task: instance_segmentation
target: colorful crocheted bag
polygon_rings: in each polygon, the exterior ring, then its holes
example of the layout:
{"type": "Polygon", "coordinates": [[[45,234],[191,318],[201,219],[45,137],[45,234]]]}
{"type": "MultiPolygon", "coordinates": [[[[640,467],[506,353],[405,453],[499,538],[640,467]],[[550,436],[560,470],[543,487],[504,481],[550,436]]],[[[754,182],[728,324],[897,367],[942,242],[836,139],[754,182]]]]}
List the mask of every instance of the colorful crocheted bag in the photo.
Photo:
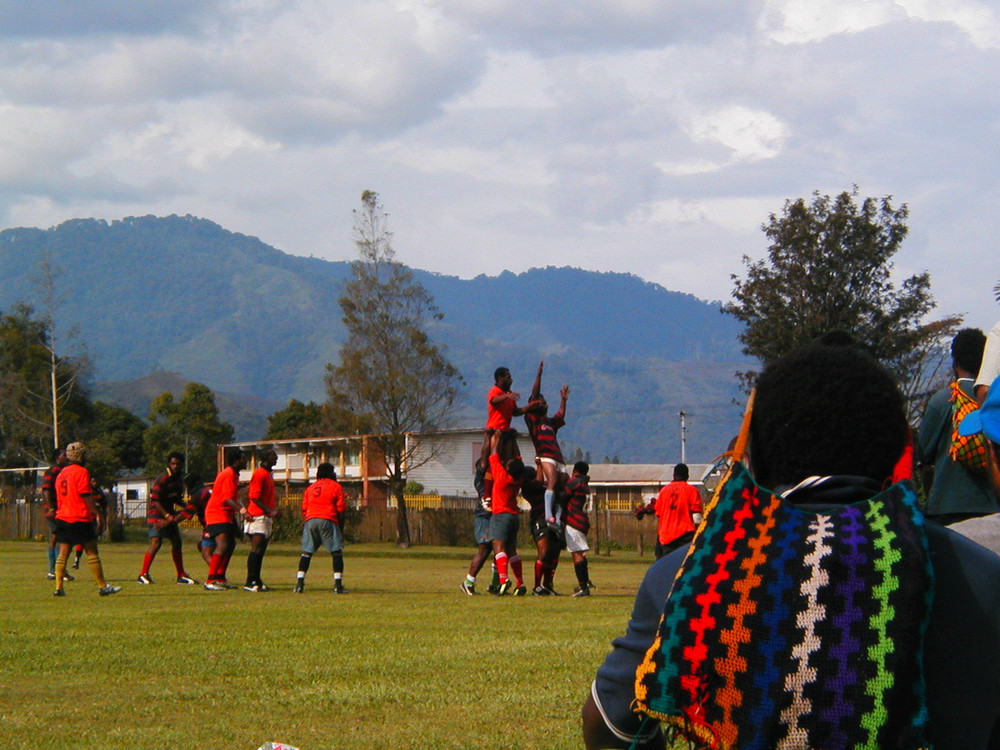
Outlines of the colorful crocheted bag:
{"type": "Polygon", "coordinates": [[[985,473],[987,466],[987,449],[985,437],[982,433],[966,436],[961,436],[958,431],[959,425],[966,415],[979,408],[978,402],[971,398],[960,388],[959,384],[956,380],[950,384],[951,390],[950,400],[952,404],[952,428],[951,443],[949,453],[951,459],[971,470],[985,473]]]}
{"type": "Polygon", "coordinates": [[[897,483],[872,499],[816,514],[758,487],[741,463],[735,463],[724,486],[717,492],[671,588],[655,640],[637,671],[635,710],[664,722],[668,739],[679,747],[764,749],[777,748],[876,748],[923,748],[927,718],[922,648],[934,585],[923,520],[909,482],[897,483]]]}

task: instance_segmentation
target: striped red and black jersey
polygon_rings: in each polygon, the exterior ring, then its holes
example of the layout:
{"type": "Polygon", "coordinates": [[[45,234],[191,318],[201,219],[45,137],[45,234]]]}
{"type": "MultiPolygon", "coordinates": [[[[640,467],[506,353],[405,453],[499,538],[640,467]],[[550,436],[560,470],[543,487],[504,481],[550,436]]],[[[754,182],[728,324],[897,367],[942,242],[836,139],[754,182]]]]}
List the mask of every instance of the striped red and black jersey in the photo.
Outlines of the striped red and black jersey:
{"type": "Polygon", "coordinates": [[[44,473],[41,486],[42,493],[47,507],[51,507],[54,510],[56,506],[56,497],[55,480],[62,468],[60,465],[53,465],[44,473]]]}
{"type": "Polygon", "coordinates": [[[585,534],[589,532],[590,524],[589,516],[586,511],[586,506],[590,490],[588,483],[590,478],[585,475],[575,475],[567,482],[564,492],[564,520],[567,525],[585,534]]]}
{"type": "Polygon", "coordinates": [[[206,506],[211,495],[211,490],[204,485],[191,496],[181,512],[182,520],[188,520],[196,516],[203,527],[206,525],[204,515],[206,506]]]}
{"type": "Polygon", "coordinates": [[[175,475],[167,472],[156,479],[151,490],[146,522],[151,524],[158,520],[165,519],[163,514],[153,503],[157,501],[166,513],[172,515],[177,507],[182,505],[184,492],[183,481],[179,473],[175,475]]]}
{"type": "Polygon", "coordinates": [[[565,463],[557,440],[556,433],[565,423],[561,410],[551,417],[530,413],[524,415],[525,423],[534,446],[536,456],[542,458],[549,458],[561,463],[565,463]]]}
{"type": "Polygon", "coordinates": [[[522,483],[521,493],[522,497],[528,502],[530,507],[529,514],[529,520],[533,521],[544,518],[544,509],[545,484],[536,479],[532,479],[522,483]]]}

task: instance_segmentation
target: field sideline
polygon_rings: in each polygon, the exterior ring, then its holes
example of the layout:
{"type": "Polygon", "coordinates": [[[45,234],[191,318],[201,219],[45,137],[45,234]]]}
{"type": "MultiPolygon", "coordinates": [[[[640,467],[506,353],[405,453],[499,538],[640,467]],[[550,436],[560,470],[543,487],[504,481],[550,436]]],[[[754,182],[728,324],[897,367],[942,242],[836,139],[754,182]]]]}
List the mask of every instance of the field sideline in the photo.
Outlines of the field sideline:
{"type": "MultiPolygon", "coordinates": [[[[472,748],[550,750],[581,747],[578,712],[611,639],[623,632],[636,588],[652,558],[616,550],[612,558],[591,556],[591,577],[598,586],[591,598],[466,596],[458,589],[473,550],[421,547],[400,551],[389,545],[351,545],[345,551],[347,596],[334,596],[328,557],[316,556],[303,595],[292,594],[298,557],[297,545],[277,545],[268,551],[262,575],[273,591],[256,595],[238,590],[216,592],[176,585],[168,547],[161,550],[152,568],[153,586],[135,583],[145,544],[101,544],[101,556],[109,582],[124,587],[118,595],[101,599],[84,560],[64,598],[54,598],[42,542],[0,542],[0,735],[8,746],[42,748],[212,748],[216,750],[254,750],[267,741],[280,741],[308,750],[335,748],[472,748]]],[[[557,591],[570,593],[574,584],[571,563],[564,559],[556,576],[557,591]]],[[[230,581],[242,583],[247,548],[241,544],[230,568],[230,581]]],[[[187,572],[201,580],[206,567],[186,543],[187,572]]]]}

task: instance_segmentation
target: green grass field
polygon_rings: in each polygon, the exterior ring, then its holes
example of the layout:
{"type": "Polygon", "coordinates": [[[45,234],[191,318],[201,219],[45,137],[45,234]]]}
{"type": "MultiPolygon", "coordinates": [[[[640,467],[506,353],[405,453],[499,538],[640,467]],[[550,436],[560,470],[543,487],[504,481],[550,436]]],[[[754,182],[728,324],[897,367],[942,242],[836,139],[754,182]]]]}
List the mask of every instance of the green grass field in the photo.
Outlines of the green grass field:
{"type": "MultiPolygon", "coordinates": [[[[145,546],[137,543],[103,544],[100,551],[108,581],[124,588],[117,596],[101,598],[84,562],[63,598],[53,598],[43,543],[4,542],[0,544],[0,731],[4,746],[42,748],[198,748],[254,750],[267,741],[280,741],[308,750],[331,748],[518,748],[544,750],[581,747],[578,712],[611,639],[624,631],[635,590],[652,558],[616,551],[612,558],[591,557],[591,577],[599,586],[590,598],[466,596],[458,589],[473,550],[356,545],[345,550],[347,596],[334,596],[328,556],[315,557],[304,596],[292,593],[299,551],[295,545],[273,546],[264,562],[263,578],[273,590],[259,595],[236,590],[217,592],[176,585],[168,548],[162,549],[151,570],[157,584],[142,587],[135,582],[145,546]]],[[[571,563],[565,558],[556,577],[556,589],[569,594],[575,582],[571,563]]],[[[230,581],[242,583],[247,548],[241,545],[230,567],[230,581]]],[[[201,580],[207,568],[186,543],[187,571],[201,580]]],[[[489,570],[479,576],[484,591],[489,570]]]]}

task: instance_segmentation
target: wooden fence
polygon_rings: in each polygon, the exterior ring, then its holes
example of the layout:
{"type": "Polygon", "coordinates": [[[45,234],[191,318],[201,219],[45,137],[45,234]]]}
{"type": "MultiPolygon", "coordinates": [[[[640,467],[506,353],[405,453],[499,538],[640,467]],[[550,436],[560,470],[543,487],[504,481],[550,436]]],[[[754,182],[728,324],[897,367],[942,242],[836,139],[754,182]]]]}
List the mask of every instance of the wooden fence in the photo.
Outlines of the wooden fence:
{"type": "MultiPolygon", "coordinates": [[[[408,508],[408,520],[412,545],[474,547],[473,531],[474,499],[450,499],[445,505],[465,507],[408,508]]],[[[656,522],[652,516],[638,521],[629,510],[601,509],[598,500],[598,509],[591,513],[592,526],[588,541],[595,552],[605,553],[622,548],[651,550],[655,544],[656,522]]],[[[347,540],[354,543],[393,542],[396,538],[397,508],[369,507],[349,510],[344,529],[347,540]]],[[[0,503],[0,540],[48,539],[48,526],[41,503],[0,503]]],[[[300,497],[290,495],[282,504],[284,510],[282,522],[278,525],[279,541],[296,541],[300,527],[300,497]]],[[[529,535],[527,514],[522,512],[519,545],[525,548],[534,547],[529,535]]],[[[144,527],[144,518],[125,522],[131,526],[144,527]]],[[[189,522],[184,526],[194,528],[197,522],[189,522]]]]}

